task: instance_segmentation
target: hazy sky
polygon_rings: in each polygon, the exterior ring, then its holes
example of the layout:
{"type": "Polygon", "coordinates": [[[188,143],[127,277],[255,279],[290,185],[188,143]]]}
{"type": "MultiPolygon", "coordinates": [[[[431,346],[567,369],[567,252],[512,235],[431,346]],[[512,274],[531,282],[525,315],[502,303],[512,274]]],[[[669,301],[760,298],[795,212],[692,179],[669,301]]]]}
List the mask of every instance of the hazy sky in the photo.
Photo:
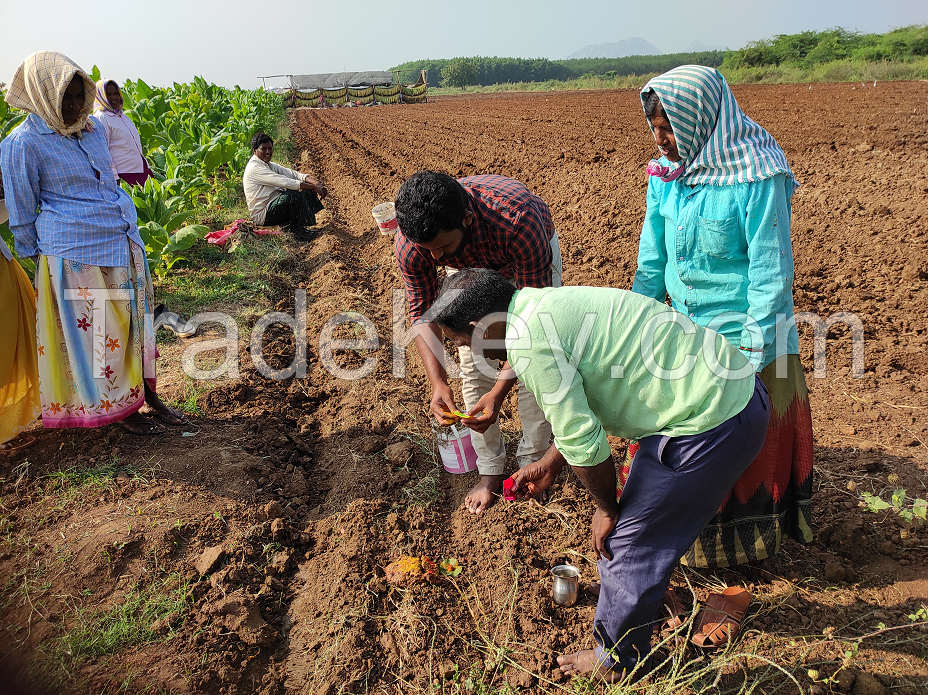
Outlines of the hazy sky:
{"type": "Polygon", "coordinates": [[[784,33],[838,26],[872,33],[928,21],[928,4],[923,0],[673,0],[472,0],[463,3],[444,0],[354,0],[245,2],[241,0],[0,0],[0,81],[9,82],[16,68],[29,53],[44,49],[62,51],[89,72],[96,63],[105,76],[119,80],[140,78],[156,86],[189,81],[195,74],[225,86],[258,87],[257,75],[311,73],[350,70],[384,70],[407,60],[475,55],[562,58],[584,46],[640,36],[666,52],[682,51],[696,39],[705,44],[739,48],[749,41],[784,33]]]}

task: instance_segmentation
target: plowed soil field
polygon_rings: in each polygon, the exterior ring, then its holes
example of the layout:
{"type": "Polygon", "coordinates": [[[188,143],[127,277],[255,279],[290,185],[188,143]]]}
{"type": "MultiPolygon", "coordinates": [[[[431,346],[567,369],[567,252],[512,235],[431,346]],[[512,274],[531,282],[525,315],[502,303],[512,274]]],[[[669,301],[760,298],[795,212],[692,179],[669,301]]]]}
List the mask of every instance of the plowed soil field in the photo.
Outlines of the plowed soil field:
{"type": "MultiPolygon", "coordinates": [[[[445,474],[435,456],[426,410],[429,386],[414,351],[404,352],[407,329],[390,237],[380,236],[369,213],[374,204],[392,199],[404,178],[423,167],[458,175],[498,173],[522,180],[550,205],[564,255],[564,283],[631,288],[645,203],[645,165],[655,150],[634,91],[441,98],[418,106],[292,111],[290,124],[301,153],[292,166],[320,178],[332,193],[319,220],[324,236],[302,247],[285,238],[261,241],[285,246],[262,311],[294,312],[296,289],[307,291],[308,370],[305,378],[271,381],[255,372],[243,332],[240,379],[201,384],[200,418],[159,438],[141,439],[119,431],[38,431],[34,447],[0,459],[0,553],[2,692],[314,693],[575,692],[554,666],[556,654],[590,646],[595,599],[585,591],[574,608],[557,608],[550,599],[550,567],[566,560],[581,567],[583,585],[597,577],[587,537],[592,504],[574,477],[563,472],[546,506],[498,503],[476,518],[459,506],[475,478],[445,474]],[[346,310],[365,315],[377,330],[378,342],[347,349],[337,344],[333,359],[346,371],[377,361],[365,379],[336,379],[321,358],[332,343],[318,339],[326,320],[346,310]],[[383,568],[403,555],[459,559],[464,571],[454,580],[401,588],[387,584],[383,568]],[[94,643],[127,625],[122,642],[94,643]]],[[[722,582],[749,587],[755,600],[736,646],[713,660],[692,647],[661,647],[685,678],[665,664],[652,678],[657,692],[779,692],[928,693],[928,588],[928,530],[903,521],[892,509],[873,514],[859,507],[860,492],[926,497],[928,463],[928,83],[737,87],[741,107],[778,139],[802,185],[792,202],[796,308],[822,317],[851,311],[862,321],[866,343],[863,378],[852,375],[851,330],[840,322],[828,329],[823,369],[813,375],[813,330],[800,326],[801,350],[810,388],[816,447],[814,543],[806,547],[787,540],[777,558],[712,574],[687,569],[673,581],[688,607],[722,582]]],[[[277,325],[264,336],[264,354],[274,368],[289,365],[295,350],[291,328],[277,325]]],[[[176,357],[184,345],[164,344],[160,390],[169,397],[185,382],[176,357]]],[[[503,431],[518,441],[518,411],[513,401],[504,413],[503,431]]],[[[335,337],[364,337],[349,324],[335,329],[335,337]]]]}

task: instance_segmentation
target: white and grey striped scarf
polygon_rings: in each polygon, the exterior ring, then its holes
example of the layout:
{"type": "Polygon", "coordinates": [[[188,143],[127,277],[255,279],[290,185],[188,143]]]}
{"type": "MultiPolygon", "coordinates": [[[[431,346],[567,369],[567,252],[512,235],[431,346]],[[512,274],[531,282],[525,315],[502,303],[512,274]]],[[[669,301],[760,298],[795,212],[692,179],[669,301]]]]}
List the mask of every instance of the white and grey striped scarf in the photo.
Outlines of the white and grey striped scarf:
{"type": "Polygon", "coordinates": [[[739,106],[724,77],[718,70],[704,66],[689,65],[676,68],[650,80],[641,91],[642,104],[650,90],[657,93],[674,133],[678,150],[685,165],[685,171],[679,180],[690,186],[701,184],[723,185],[764,180],[783,172],[792,183],[791,193],[799,185],[788,164],[785,154],[774,138],[761,126],[746,116],[739,106]]]}

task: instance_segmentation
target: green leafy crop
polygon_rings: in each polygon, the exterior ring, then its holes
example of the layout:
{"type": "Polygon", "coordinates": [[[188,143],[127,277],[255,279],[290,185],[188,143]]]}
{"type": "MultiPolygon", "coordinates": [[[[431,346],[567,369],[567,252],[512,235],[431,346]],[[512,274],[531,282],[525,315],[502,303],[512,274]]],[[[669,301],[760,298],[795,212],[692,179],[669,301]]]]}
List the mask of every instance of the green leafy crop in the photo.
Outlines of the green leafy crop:
{"type": "Polygon", "coordinates": [[[861,503],[865,510],[874,513],[890,510],[896,513],[904,520],[910,523],[920,520],[924,522],[928,513],[928,502],[924,499],[908,497],[904,488],[897,488],[893,492],[888,502],[879,496],[864,492],[860,496],[861,503]]]}

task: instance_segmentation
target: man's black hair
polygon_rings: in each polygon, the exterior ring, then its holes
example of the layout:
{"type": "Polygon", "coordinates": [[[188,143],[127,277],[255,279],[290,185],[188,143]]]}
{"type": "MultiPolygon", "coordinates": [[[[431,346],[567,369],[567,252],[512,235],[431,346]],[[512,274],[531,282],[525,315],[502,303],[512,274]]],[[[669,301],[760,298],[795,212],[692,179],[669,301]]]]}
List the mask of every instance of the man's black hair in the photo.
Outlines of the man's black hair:
{"type": "Polygon", "coordinates": [[[651,90],[644,94],[643,106],[646,117],[650,122],[655,116],[663,116],[666,118],[665,112],[659,97],[656,91],[651,90]]]}
{"type": "Polygon", "coordinates": [[[256,132],[251,141],[251,146],[252,152],[255,152],[262,144],[269,143],[273,145],[273,139],[268,135],[262,132],[256,132]]]}
{"type": "Polygon", "coordinates": [[[462,223],[468,208],[468,195],[462,186],[448,174],[424,170],[415,173],[403,183],[396,197],[395,204],[398,225],[405,236],[414,243],[426,243],[432,241],[439,231],[449,231],[462,228],[462,223]]]}
{"type": "Polygon", "coordinates": [[[478,322],[490,314],[507,311],[516,289],[510,282],[496,271],[482,268],[468,268],[451,275],[444,281],[441,293],[434,305],[431,320],[438,325],[449,329],[457,333],[471,333],[469,324],[474,321],[478,322]]]}

